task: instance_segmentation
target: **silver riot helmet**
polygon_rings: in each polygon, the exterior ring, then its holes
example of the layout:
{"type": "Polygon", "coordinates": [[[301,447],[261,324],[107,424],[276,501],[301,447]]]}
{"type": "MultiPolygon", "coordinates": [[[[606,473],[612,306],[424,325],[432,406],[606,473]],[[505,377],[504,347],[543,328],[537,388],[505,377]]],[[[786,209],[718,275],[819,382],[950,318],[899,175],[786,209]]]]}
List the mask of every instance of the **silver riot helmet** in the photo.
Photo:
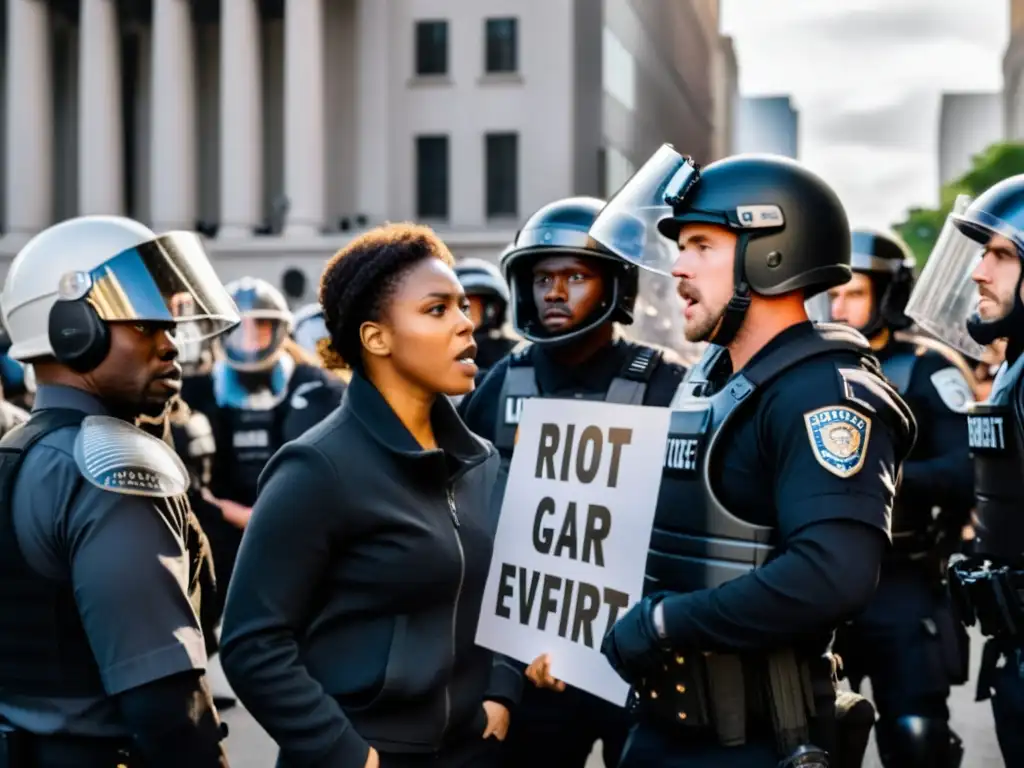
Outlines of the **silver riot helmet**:
{"type": "Polygon", "coordinates": [[[197,335],[208,339],[233,327],[239,320],[235,305],[216,274],[197,235],[183,231],[159,235],[137,221],[117,216],[82,216],[59,223],[38,233],[22,248],[10,266],[0,299],[5,327],[12,341],[9,357],[23,362],[52,357],[83,372],[97,366],[106,355],[104,325],[121,322],[178,323],[173,306],[187,297],[195,307],[189,321],[195,323],[197,335]]]}
{"type": "Polygon", "coordinates": [[[245,277],[227,284],[226,288],[237,306],[242,322],[220,340],[225,363],[235,370],[246,372],[256,372],[268,370],[277,362],[284,340],[291,334],[293,318],[283,294],[266,281],[251,277],[245,277]]]}
{"type": "Polygon", "coordinates": [[[1000,338],[1007,338],[1019,344],[1024,335],[1024,306],[1020,296],[1024,272],[1021,266],[1024,255],[1024,174],[1001,181],[973,201],[965,194],[958,198],[917,281],[906,311],[920,328],[974,359],[982,359],[985,346],[1000,338]],[[1014,265],[1008,270],[1000,270],[999,265],[1014,265]]]}
{"type": "Polygon", "coordinates": [[[329,334],[326,326],[322,306],[318,303],[311,303],[297,310],[294,316],[292,335],[293,340],[304,349],[314,355],[319,355],[318,342],[323,339],[327,338],[329,334]]]}

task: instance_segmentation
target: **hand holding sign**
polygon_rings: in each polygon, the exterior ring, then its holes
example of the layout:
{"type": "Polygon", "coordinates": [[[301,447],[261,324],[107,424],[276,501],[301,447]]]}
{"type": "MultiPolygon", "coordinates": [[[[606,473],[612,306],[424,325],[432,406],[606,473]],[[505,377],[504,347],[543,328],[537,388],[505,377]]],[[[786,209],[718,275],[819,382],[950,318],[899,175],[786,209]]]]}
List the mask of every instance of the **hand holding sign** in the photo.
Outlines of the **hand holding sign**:
{"type": "Polygon", "coordinates": [[[621,705],[629,689],[602,658],[599,649],[604,635],[642,594],[644,567],[661,477],[670,413],[665,409],[576,401],[530,399],[526,402],[496,538],[476,642],[530,664],[550,653],[547,669],[535,668],[539,680],[554,679],[551,667],[567,682],[621,705]]]}

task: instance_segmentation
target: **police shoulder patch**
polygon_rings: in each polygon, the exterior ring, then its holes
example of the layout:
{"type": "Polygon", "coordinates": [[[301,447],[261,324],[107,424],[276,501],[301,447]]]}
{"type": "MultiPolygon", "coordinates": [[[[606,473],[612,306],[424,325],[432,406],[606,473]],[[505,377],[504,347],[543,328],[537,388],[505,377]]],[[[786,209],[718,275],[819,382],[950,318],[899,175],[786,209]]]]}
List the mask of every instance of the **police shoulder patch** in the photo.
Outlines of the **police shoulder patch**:
{"type": "Polygon", "coordinates": [[[833,405],[806,412],[804,418],[812,450],[818,463],[828,471],[841,478],[847,478],[857,474],[864,465],[871,432],[871,419],[850,407],[838,405],[833,405]]]}
{"type": "Polygon", "coordinates": [[[74,456],[80,472],[93,485],[107,491],[130,495],[164,498],[185,494],[189,486],[189,476],[181,458],[164,442],[122,420],[107,416],[88,416],[83,421],[74,446],[74,456]]]}
{"type": "Polygon", "coordinates": [[[973,393],[963,374],[956,367],[950,366],[931,374],[930,379],[943,402],[949,409],[957,413],[966,413],[969,405],[974,399],[973,393]]]}

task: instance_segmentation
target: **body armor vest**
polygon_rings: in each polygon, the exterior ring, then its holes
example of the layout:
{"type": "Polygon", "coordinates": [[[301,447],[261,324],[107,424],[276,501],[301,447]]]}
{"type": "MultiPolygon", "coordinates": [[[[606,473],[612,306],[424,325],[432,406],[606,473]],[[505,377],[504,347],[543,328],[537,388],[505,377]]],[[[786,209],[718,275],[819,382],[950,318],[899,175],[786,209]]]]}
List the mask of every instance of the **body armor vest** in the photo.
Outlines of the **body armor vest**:
{"type": "MultiPolygon", "coordinates": [[[[886,561],[922,560],[928,557],[937,542],[940,532],[930,506],[901,492],[894,497],[891,521],[892,548],[886,552],[886,561]]],[[[897,341],[897,345],[885,359],[880,361],[883,373],[894,389],[902,396],[906,396],[918,357],[913,347],[897,341]]]]}
{"type": "Polygon", "coordinates": [[[988,402],[970,404],[968,416],[969,445],[974,459],[976,503],[974,525],[976,533],[976,555],[1018,560],[1024,553],[1024,483],[1022,479],[1020,413],[1016,393],[1024,366],[1024,356],[1020,356],[1010,367],[999,372],[988,402]]]}
{"type": "MultiPolygon", "coordinates": [[[[524,403],[528,399],[534,397],[559,398],[561,393],[540,393],[532,360],[534,346],[530,345],[511,355],[498,401],[493,445],[499,451],[500,463],[492,501],[500,509],[504,496],[513,450],[524,403]]],[[[612,381],[606,393],[575,393],[564,395],[565,399],[578,399],[599,400],[610,403],[639,405],[643,404],[649,381],[661,360],[661,352],[653,348],[630,344],[632,350],[622,370],[612,381]]]]}
{"type": "Polygon", "coordinates": [[[320,369],[297,365],[288,382],[285,394],[274,407],[266,409],[248,409],[217,405],[211,380],[208,376],[202,383],[201,390],[185,395],[188,406],[207,415],[213,427],[216,450],[212,473],[211,489],[215,496],[249,506],[255,502],[259,477],[267,462],[284,443],[299,436],[296,429],[290,429],[288,416],[292,409],[292,398],[314,381],[319,382],[320,369]]]}
{"type": "Polygon", "coordinates": [[[15,482],[23,459],[31,447],[48,434],[63,428],[80,425],[86,416],[83,412],[63,409],[50,409],[36,412],[27,423],[9,433],[0,443],[0,691],[35,696],[104,696],[104,690],[98,669],[79,615],[70,581],[56,581],[43,577],[32,569],[22,554],[14,531],[12,502],[15,482]]]}
{"type": "MultiPolygon", "coordinates": [[[[751,413],[756,404],[755,393],[789,369],[811,358],[840,351],[870,355],[868,343],[859,333],[842,326],[818,325],[814,336],[772,349],[720,385],[732,370],[726,349],[710,345],[699,363],[691,369],[674,396],[662,478],[647,559],[644,594],[660,592],[686,593],[718,587],[765,564],[775,552],[777,529],[743,521],[724,506],[715,488],[714,473],[736,416],[751,413]]],[[[635,705],[655,719],[689,728],[714,726],[722,744],[743,744],[747,711],[761,714],[768,722],[805,723],[790,733],[775,733],[781,744],[806,729],[805,700],[833,697],[830,664],[816,647],[813,658],[797,649],[784,649],[767,654],[676,654],[666,662],[664,678],[644,681],[635,694],[635,705]],[[769,702],[770,716],[757,702],[769,702]]]]}
{"type": "Polygon", "coordinates": [[[671,405],[673,411],[647,565],[645,593],[663,590],[686,592],[717,587],[765,563],[773,552],[774,529],[742,521],[725,508],[713,487],[712,471],[729,423],[760,388],[790,368],[810,358],[836,351],[866,352],[865,342],[858,333],[820,325],[819,334],[797,344],[780,345],[755,361],[715,392],[713,383],[721,366],[730,364],[726,350],[712,345],[683,381],[671,405]]]}

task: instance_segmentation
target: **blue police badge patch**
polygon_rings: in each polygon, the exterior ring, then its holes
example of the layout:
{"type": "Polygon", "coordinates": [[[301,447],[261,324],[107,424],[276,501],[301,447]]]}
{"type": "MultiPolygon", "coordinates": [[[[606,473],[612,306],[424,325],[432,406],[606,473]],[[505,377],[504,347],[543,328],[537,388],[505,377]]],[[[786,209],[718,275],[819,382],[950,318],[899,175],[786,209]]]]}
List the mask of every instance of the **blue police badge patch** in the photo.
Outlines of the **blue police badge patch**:
{"type": "Polygon", "coordinates": [[[804,418],[813,452],[817,461],[827,470],[838,477],[847,478],[859,473],[865,462],[871,427],[871,419],[846,406],[830,406],[805,413],[804,418]]]}

